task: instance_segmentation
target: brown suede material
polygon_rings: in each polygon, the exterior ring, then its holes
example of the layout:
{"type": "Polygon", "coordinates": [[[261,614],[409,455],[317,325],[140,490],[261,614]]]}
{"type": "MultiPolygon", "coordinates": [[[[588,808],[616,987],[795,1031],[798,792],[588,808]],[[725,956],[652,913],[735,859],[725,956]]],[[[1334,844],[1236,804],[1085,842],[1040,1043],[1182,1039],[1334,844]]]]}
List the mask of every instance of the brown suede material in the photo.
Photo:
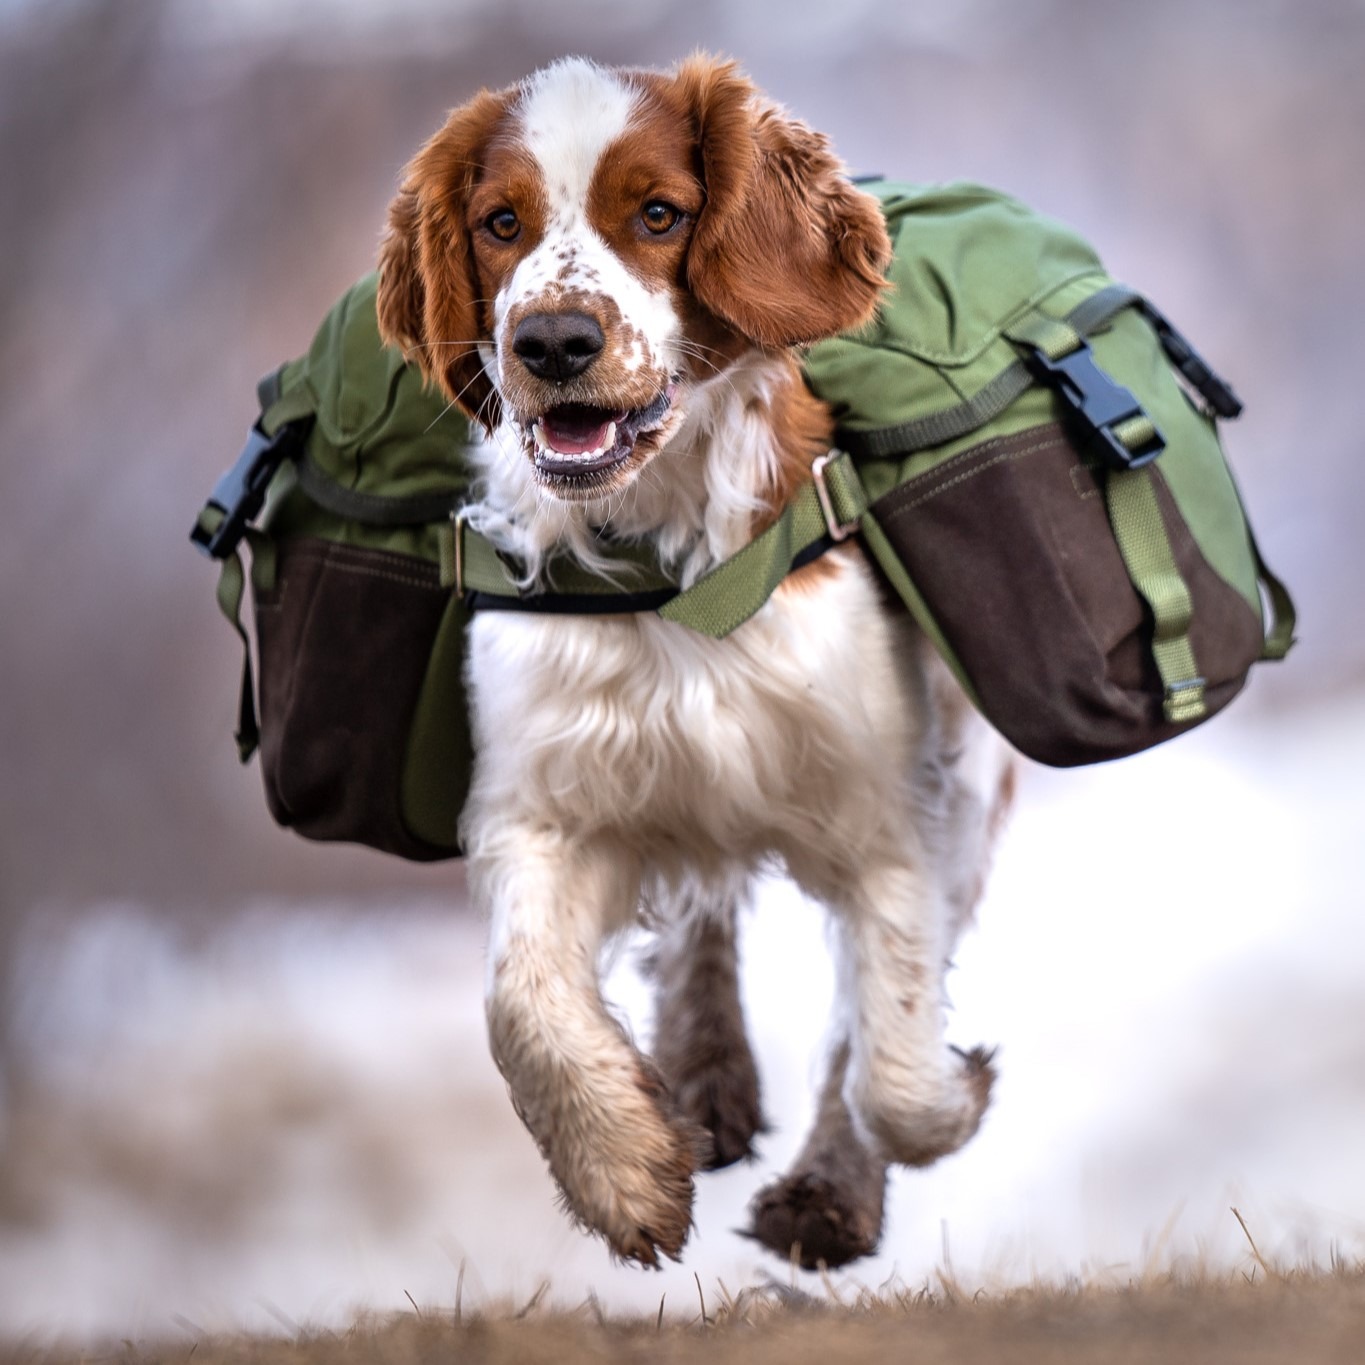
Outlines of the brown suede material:
{"type": "MultiPolygon", "coordinates": [[[[1023,753],[1055,767],[1121,758],[1190,728],[1166,721],[1162,712],[1163,688],[1151,652],[1151,615],[1132,585],[1111,529],[1101,488],[1061,425],[1049,424],[975,446],[881,498],[871,509],[927,603],[976,690],[988,719],[1023,753]]],[[[1157,463],[1154,481],[1172,549],[1195,605],[1190,640],[1207,685],[1208,711],[1213,714],[1235,696],[1262,647],[1262,625],[1244,598],[1209,567],[1177,511],[1157,463]]]]}
{"type": "Polygon", "coordinates": [[[410,859],[427,860],[453,856],[455,850],[436,847],[414,837],[403,825],[400,803],[401,774],[413,714],[449,591],[440,586],[437,567],[411,557],[300,537],[280,543],[276,586],[256,600],[256,616],[261,664],[260,704],[261,760],[268,805],[275,820],[311,839],[360,842],[410,859]]]}

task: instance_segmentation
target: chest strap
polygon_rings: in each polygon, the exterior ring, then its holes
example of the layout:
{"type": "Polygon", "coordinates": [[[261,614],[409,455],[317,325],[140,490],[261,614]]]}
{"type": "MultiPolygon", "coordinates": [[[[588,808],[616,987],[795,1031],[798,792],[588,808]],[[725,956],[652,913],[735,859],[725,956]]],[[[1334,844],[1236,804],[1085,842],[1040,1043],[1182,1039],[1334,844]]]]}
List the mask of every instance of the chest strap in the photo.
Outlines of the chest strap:
{"type": "MultiPolygon", "coordinates": [[[[816,461],[812,479],[804,484],[770,526],[746,546],[686,588],[651,581],[629,591],[578,568],[563,576],[556,570],[556,592],[520,593],[514,574],[490,542],[456,515],[443,545],[442,578],[464,595],[473,610],[508,610],[596,614],[654,611],[662,618],[715,638],[723,638],[756,613],[786,576],[857,531],[868,506],[868,498],[849,454],[837,451],[816,461]]],[[[648,566],[639,566],[646,578],[651,577],[648,566]]]]}

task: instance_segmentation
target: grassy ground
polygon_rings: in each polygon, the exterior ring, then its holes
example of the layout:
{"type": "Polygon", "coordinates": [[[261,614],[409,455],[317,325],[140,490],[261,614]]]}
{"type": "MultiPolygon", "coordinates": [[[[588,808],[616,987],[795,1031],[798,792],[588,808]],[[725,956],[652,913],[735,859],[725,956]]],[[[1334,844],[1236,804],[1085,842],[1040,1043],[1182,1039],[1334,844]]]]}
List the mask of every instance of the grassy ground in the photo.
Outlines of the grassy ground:
{"type": "Polygon", "coordinates": [[[521,1365],[567,1365],[588,1361],[773,1365],[869,1365],[908,1360],[920,1365],[990,1361],[995,1365],[1110,1365],[1157,1361],[1193,1365],[1359,1365],[1365,1358],[1365,1267],[1339,1267],[1329,1273],[1278,1273],[1259,1268],[1228,1280],[1159,1278],[1142,1283],[1035,1288],[967,1297],[945,1276],[935,1289],[837,1295],[833,1288],[821,1298],[777,1284],[731,1296],[721,1287],[699,1297],[691,1321],[661,1315],[659,1319],[607,1318],[591,1299],[574,1312],[544,1312],[537,1298],[499,1313],[461,1314],[429,1306],[390,1320],[364,1320],[345,1332],[306,1333],[294,1340],[245,1337],[190,1339],[158,1346],[125,1342],[83,1353],[31,1344],[0,1349],[0,1362],[63,1365],[101,1361],[172,1365],[421,1365],[434,1361],[521,1365]]]}

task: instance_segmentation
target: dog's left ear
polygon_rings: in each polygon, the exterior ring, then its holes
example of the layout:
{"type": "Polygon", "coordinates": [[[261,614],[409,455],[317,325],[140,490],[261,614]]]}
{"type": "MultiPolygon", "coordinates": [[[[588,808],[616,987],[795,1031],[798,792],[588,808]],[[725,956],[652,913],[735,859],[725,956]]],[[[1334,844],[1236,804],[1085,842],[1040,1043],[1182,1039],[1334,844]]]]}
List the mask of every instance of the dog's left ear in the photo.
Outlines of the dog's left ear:
{"type": "Polygon", "coordinates": [[[851,184],[825,138],[763,103],[755,87],[732,64],[698,56],[679,66],[677,78],[694,111],[707,201],[693,231],[686,268],[689,289],[707,309],[762,346],[785,346],[814,341],[860,325],[873,316],[892,250],[877,202],[851,184]]]}

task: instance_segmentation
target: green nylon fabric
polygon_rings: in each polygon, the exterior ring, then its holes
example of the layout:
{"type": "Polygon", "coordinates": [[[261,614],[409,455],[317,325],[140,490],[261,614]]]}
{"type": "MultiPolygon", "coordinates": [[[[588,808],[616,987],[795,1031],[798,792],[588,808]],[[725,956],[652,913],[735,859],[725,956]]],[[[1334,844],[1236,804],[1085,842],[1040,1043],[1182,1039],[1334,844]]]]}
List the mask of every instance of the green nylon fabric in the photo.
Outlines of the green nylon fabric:
{"type": "Polygon", "coordinates": [[[436,848],[458,849],[458,820],[474,759],[467,709],[463,704],[463,644],[469,616],[462,599],[452,592],[439,627],[409,733],[400,786],[400,800],[404,821],[411,833],[436,848]]]}
{"type": "Polygon", "coordinates": [[[272,430],[301,404],[316,417],[308,452],[321,472],[349,489],[382,497],[401,497],[466,489],[469,471],[463,455],[470,436],[466,416],[440,392],[426,387],[419,371],[396,350],[383,345],[379,335],[376,308],[377,274],[370,274],[346,292],[327,315],[304,358],[284,370],[281,398],[266,411],[266,428],[272,430]]]}
{"type": "MultiPolygon", "coordinates": [[[[898,252],[887,275],[892,288],[876,320],[858,332],[816,345],[805,358],[810,387],[830,404],[843,424],[862,436],[956,410],[1020,362],[1021,348],[1009,338],[1037,343],[1054,359],[1074,349],[1080,332],[1086,334],[1097,364],[1131,390],[1168,444],[1160,466],[1178,508],[1208,564],[1263,617],[1257,558],[1213,421],[1190,402],[1139,305],[1140,296],[1111,280],[1093,248],[1070,229],[999,192],[976,185],[921,186],[881,181],[864,187],[880,198],[898,252]],[[1097,328],[1088,314],[1098,307],[1102,319],[1097,328]]],[[[1008,435],[1065,417],[1064,405],[1052,390],[1034,385],[987,423],[930,449],[905,449],[859,463],[871,501],[986,439],[1008,435]]]]}
{"type": "Polygon", "coordinates": [[[896,252],[887,274],[890,287],[878,316],[865,328],[813,346],[805,358],[811,388],[832,405],[837,422],[859,433],[907,423],[966,402],[1020,358],[1004,334],[1011,325],[1037,311],[1060,319],[1112,282],[1092,247],[1070,229],[993,190],[970,184],[928,186],[878,181],[862,187],[880,199],[896,252]]]}

